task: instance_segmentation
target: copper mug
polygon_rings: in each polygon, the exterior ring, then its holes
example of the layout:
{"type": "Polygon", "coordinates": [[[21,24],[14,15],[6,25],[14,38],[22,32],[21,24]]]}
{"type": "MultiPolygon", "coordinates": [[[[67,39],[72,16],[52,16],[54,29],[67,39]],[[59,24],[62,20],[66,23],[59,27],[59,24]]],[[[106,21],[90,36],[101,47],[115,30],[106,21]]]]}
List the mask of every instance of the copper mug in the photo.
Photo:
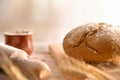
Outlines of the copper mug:
{"type": "Polygon", "coordinates": [[[33,44],[32,37],[33,31],[23,30],[20,31],[6,32],[4,33],[5,39],[5,44],[16,47],[17,48],[21,49],[27,52],[29,56],[32,52],[33,50],[33,44]]]}

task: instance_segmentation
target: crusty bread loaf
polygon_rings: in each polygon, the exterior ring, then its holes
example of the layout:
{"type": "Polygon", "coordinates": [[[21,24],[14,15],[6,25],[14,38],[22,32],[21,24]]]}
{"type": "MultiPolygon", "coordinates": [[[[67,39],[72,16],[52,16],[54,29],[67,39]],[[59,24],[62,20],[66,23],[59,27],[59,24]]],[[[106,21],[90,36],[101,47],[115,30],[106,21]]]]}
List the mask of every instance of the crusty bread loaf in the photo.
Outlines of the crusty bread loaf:
{"type": "Polygon", "coordinates": [[[120,61],[119,59],[120,55],[120,26],[114,26],[110,24],[102,23],[88,23],[90,24],[85,24],[75,28],[66,34],[66,35],[63,41],[63,46],[65,53],[69,56],[73,57],[77,59],[82,60],[89,62],[107,62],[120,61]]]}

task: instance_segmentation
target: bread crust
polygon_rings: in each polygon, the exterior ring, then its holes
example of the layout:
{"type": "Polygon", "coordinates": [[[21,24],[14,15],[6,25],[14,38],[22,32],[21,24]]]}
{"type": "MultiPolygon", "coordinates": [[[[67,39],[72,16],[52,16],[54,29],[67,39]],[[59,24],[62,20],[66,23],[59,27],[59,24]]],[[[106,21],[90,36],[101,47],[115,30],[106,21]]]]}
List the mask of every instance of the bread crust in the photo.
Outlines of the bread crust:
{"type": "Polygon", "coordinates": [[[77,27],[73,29],[69,32],[68,32],[63,40],[63,46],[65,53],[69,56],[73,57],[77,59],[82,60],[89,62],[110,62],[115,61],[115,60],[117,56],[117,60],[120,54],[120,27],[118,26],[114,26],[110,24],[104,23],[88,23],[90,24],[85,24],[77,27]]]}

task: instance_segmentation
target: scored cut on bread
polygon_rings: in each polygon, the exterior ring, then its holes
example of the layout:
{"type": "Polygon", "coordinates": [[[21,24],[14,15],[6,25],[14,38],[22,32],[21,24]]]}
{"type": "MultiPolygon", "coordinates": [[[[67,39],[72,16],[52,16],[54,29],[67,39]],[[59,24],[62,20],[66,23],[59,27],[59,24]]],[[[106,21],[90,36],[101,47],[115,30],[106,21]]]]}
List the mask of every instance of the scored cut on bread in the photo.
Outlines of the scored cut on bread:
{"type": "Polygon", "coordinates": [[[119,63],[120,59],[119,60],[120,56],[120,26],[114,26],[110,24],[104,23],[87,23],[89,24],[84,24],[73,29],[66,34],[63,40],[63,46],[65,53],[69,56],[73,57],[77,59],[82,60],[89,62],[109,62],[118,61],[119,63]]]}

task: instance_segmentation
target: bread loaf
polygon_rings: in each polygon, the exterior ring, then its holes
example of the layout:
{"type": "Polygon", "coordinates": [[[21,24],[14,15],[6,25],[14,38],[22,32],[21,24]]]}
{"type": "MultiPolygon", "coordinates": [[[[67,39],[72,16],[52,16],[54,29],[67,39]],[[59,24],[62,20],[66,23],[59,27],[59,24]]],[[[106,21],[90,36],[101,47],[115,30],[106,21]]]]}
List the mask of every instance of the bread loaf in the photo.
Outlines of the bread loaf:
{"type": "Polygon", "coordinates": [[[24,51],[20,49],[18,49],[14,47],[8,45],[2,44],[0,44],[0,68],[1,68],[6,71],[7,75],[8,75],[14,80],[29,80],[29,79],[31,80],[45,80],[49,78],[51,74],[51,70],[48,65],[44,62],[37,60],[30,59],[27,53],[24,51]],[[28,79],[23,79],[24,77],[21,75],[25,75],[25,78],[27,77],[28,79]],[[14,65],[18,68],[18,72],[17,69],[14,68],[14,65]],[[6,57],[4,57],[5,54],[6,57]],[[15,72],[12,71],[15,70],[15,72]],[[20,73],[21,71],[23,73],[20,73]],[[16,77],[16,78],[14,77],[15,75],[16,77]],[[2,55],[3,53],[4,55],[2,55]],[[20,72],[19,71],[20,69],[20,72]],[[16,73],[18,74],[15,74],[16,73]]]}
{"type": "Polygon", "coordinates": [[[72,30],[66,34],[66,36],[64,38],[63,42],[63,46],[65,53],[69,56],[73,57],[77,59],[82,60],[89,62],[107,62],[120,61],[119,59],[120,55],[120,26],[114,26],[110,24],[104,23],[88,23],[90,24],[85,24],[77,27],[72,30]]]}

